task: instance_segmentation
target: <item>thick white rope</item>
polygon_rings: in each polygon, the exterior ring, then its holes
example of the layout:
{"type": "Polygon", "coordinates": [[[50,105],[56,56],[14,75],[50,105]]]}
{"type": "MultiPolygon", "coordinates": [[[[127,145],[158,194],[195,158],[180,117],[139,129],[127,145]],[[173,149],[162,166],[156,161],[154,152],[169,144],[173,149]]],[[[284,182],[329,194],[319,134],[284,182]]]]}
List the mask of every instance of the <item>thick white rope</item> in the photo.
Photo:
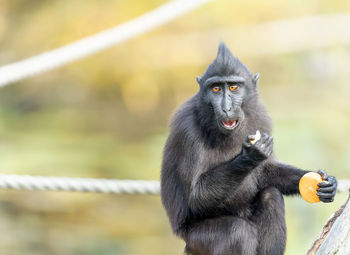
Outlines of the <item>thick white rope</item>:
{"type": "Polygon", "coordinates": [[[56,191],[83,192],[105,193],[122,194],[133,194],[154,195],[158,195],[160,192],[160,186],[158,181],[128,180],[99,179],[85,178],[50,177],[8,174],[0,174],[0,188],[3,189],[28,190],[56,191]]]}
{"type": "MultiPolygon", "coordinates": [[[[107,193],[120,194],[133,194],[158,195],[160,192],[160,185],[158,181],[128,180],[99,179],[85,178],[52,177],[22,175],[6,174],[0,174],[0,188],[3,189],[30,190],[55,191],[82,192],[107,193]]],[[[338,180],[338,192],[348,192],[350,188],[350,180],[338,180]]]]}
{"type": "Polygon", "coordinates": [[[147,32],[164,24],[212,0],[174,0],[163,5],[139,17],[110,29],[101,32],[89,37],[82,39],[70,44],[36,56],[14,63],[6,65],[0,68],[0,87],[20,80],[41,73],[60,67],[66,64],[90,55],[147,32]]]}

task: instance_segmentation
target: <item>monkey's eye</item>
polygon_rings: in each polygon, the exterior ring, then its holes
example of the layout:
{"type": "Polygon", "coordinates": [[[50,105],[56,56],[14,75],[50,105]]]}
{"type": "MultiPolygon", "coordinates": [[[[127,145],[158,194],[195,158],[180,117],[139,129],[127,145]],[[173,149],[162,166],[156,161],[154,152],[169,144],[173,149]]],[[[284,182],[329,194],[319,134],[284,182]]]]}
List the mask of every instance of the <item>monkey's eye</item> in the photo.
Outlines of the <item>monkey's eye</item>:
{"type": "Polygon", "coordinates": [[[229,88],[230,91],[234,91],[238,89],[240,87],[237,85],[230,85],[229,88]]]}
{"type": "Polygon", "coordinates": [[[215,85],[212,89],[212,91],[216,93],[220,91],[222,89],[220,87],[216,86],[215,85]]]}

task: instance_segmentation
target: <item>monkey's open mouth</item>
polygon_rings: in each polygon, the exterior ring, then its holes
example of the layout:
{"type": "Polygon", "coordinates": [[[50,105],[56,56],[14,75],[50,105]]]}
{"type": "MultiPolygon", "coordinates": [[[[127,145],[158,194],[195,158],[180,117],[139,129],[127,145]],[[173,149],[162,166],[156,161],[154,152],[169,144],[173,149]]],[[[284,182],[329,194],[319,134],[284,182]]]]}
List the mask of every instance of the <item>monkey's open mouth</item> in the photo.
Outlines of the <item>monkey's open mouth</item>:
{"type": "Polygon", "coordinates": [[[222,124],[225,129],[234,129],[238,124],[238,120],[225,120],[220,122],[222,123],[222,124]]]}

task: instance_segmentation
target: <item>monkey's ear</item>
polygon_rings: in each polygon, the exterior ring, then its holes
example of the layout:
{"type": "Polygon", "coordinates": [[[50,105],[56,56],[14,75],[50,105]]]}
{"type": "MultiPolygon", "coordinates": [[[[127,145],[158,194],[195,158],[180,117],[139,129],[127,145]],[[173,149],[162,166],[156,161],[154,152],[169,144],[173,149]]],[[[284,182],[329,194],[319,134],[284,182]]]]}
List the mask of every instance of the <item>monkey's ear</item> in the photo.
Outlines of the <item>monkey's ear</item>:
{"type": "Polygon", "coordinates": [[[258,82],[260,75],[259,73],[258,73],[254,75],[253,81],[255,84],[256,86],[258,83],[258,82]]]}
{"type": "Polygon", "coordinates": [[[200,85],[201,83],[201,78],[202,77],[198,76],[196,78],[197,83],[200,85]]]}

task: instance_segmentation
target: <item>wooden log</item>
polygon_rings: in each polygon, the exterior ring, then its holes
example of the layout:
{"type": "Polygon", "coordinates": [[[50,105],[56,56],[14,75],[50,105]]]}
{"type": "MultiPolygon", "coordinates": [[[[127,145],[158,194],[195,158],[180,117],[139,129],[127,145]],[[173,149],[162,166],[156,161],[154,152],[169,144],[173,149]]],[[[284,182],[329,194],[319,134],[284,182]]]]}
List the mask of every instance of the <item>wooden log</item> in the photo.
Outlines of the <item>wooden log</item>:
{"type": "Polygon", "coordinates": [[[307,253],[307,255],[350,255],[350,196],[346,203],[338,210],[332,215],[323,228],[321,233],[317,240],[313,244],[307,253]]]}

